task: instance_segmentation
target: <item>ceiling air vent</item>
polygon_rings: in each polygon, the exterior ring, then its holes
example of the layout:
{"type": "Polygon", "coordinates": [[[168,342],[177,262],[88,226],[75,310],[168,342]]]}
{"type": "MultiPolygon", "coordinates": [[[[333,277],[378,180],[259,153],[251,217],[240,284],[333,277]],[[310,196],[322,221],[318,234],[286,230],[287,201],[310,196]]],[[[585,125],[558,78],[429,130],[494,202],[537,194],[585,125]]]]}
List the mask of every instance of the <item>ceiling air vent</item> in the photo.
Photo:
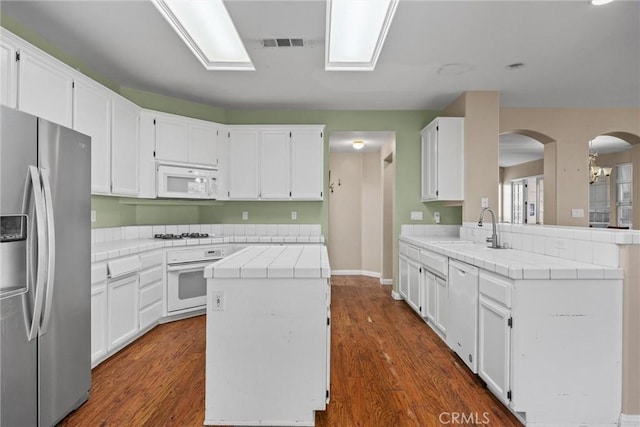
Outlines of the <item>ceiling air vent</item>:
{"type": "Polygon", "coordinates": [[[270,38],[266,39],[262,39],[262,43],[264,48],[277,47],[304,47],[304,40],[301,38],[278,38],[276,39],[270,38]]]}

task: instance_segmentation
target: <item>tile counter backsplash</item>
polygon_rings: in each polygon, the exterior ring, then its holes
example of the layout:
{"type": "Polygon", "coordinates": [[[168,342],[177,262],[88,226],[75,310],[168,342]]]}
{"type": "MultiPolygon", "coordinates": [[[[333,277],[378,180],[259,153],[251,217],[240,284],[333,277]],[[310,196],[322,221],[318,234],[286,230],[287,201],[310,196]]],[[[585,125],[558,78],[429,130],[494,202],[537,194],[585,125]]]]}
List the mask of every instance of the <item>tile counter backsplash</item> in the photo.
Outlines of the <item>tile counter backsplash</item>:
{"type": "MultiPolygon", "coordinates": [[[[523,225],[499,223],[498,228],[498,233],[500,245],[523,251],[609,267],[619,267],[619,250],[618,245],[640,245],[640,230],[597,229],[580,227],[567,227],[544,225],[523,225]]],[[[490,223],[485,223],[484,227],[480,227],[474,222],[465,222],[460,229],[460,239],[472,241],[476,243],[485,243],[485,238],[491,236],[492,228],[490,223]]]]}
{"type": "Polygon", "coordinates": [[[123,240],[150,239],[156,234],[206,233],[214,237],[243,236],[299,236],[322,237],[321,226],[317,224],[193,224],[189,225],[168,225],[128,226],[104,228],[96,228],[91,230],[91,244],[123,240]]]}

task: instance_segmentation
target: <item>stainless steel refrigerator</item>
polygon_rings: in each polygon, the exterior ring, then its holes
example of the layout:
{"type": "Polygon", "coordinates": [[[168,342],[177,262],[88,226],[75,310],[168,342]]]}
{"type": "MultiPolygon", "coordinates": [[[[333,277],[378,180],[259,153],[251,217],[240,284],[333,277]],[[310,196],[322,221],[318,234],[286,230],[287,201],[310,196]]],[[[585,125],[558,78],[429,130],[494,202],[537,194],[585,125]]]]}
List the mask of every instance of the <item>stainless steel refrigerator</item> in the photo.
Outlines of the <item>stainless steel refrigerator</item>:
{"type": "Polygon", "coordinates": [[[90,177],[91,149],[89,136],[21,112],[2,106],[0,112],[0,214],[1,228],[0,251],[0,427],[53,426],[87,399],[91,383],[90,358],[90,177]]]}

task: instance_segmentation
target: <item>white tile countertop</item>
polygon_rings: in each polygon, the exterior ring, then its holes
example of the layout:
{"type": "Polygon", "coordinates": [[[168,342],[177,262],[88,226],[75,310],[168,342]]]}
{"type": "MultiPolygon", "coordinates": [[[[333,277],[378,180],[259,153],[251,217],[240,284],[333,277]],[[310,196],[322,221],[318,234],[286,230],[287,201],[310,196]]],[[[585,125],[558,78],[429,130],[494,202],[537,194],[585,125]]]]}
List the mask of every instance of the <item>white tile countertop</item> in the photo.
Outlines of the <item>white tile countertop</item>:
{"type": "Polygon", "coordinates": [[[430,250],[443,255],[516,280],[553,279],[623,279],[623,269],[591,264],[513,249],[492,249],[483,244],[474,243],[469,241],[448,237],[408,236],[400,236],[400,240],[426,250],[430,250]]]}
{"type": "Polygon", "coordinates": [[[253,279],[276,278],[329,278],[331,274],[327,249],[324,245],[302,245],[298,246],[250,246],[205,268],[204,274],[205,278],[242,278],[253,279]]]}
{"type": "Polygon", "coordinates": [[[146,251],[168,247],[241,243],[242,244],[311,244],[324,243],[324,237],[321,233],[320,224],[224,224],[206,225],[170,225],[117,227],[93,229],[92,234],[91,258],[92,262],[96,262],[146,251]],[[207,238],[162,239],[153,239],[154,234],[177,234],[198,232],[210,234],[207,238]]]}

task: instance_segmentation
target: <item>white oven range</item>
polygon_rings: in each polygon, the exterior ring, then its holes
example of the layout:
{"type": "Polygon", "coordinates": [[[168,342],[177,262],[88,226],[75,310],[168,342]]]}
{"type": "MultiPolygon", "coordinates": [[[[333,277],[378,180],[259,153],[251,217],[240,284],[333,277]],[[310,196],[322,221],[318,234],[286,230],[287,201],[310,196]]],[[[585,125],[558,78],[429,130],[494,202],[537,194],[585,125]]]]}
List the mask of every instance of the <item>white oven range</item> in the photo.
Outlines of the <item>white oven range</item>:
{"type": "Polygon", "coordinates": [[[167,251],[167,276],[166,280],[167,292],[167,315],[181,314],[206,307],[206,280],[204,276],[204,268],[211,263],[219,260],[226,256],[230,255],[231,251],[228,245],[222,246],[206,246],[190,249],[183,248],[167,251]]]}

